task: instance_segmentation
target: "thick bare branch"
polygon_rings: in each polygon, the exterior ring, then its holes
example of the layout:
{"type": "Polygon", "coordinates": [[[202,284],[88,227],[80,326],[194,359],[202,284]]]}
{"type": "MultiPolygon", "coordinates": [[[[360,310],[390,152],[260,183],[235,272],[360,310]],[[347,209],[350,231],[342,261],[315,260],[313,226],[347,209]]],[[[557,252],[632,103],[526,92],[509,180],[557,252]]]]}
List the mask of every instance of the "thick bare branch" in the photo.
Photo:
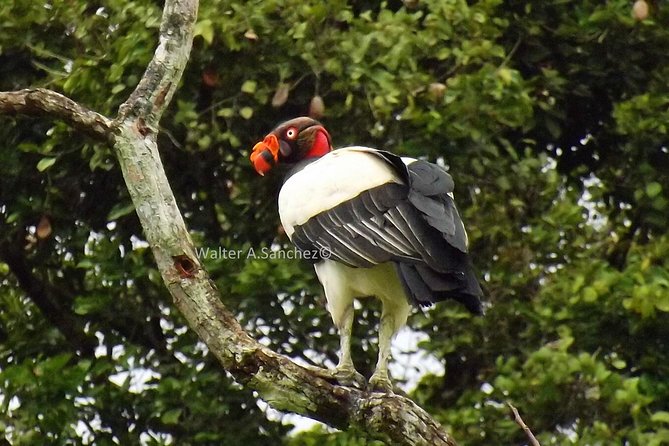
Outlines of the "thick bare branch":
{"type": "Polygon", "coordinates": [[[54,118],[62,120],[79,130],[83,131],[97,139],[110,141],[112,136],[111,122],[108,118],[83,106],[61,94],[51,90],[39,88],[7,92],[0,92],[0,114],[23,115],[54,118]]]}
{"type": "Polygon", "coordinates": [[[120,107],[116,122],[120,124],[124,120],[136,118],[138,123],[143,127],[143,133],[150,132],[157,132],[159,120],[166,107],[170,102],[189,57],[192,43],[193,31],[193,26],[197,17],[198,0],[174,0],[165,2],[161,24],[159,38],[159,44],[143,76],[135,89],[128,99],[120,107]]]}

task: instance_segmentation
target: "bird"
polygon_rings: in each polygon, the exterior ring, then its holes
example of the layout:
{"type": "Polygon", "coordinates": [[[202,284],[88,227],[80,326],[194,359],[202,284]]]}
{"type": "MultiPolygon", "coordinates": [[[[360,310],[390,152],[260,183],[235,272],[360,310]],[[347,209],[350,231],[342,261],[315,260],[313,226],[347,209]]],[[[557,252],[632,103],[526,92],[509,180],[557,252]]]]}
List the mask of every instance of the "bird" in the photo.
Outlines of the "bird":
{"type": "Polygon", "coordinates": [[[361,146],[352,146],[333,149],[330,134],[320,122],[309,117],[297,117],[278,125],[251,149],[250,160],[257,173],[264,176],[277,165],[289,166],[278,195],[279,216],[285,233],[299,251],[307,254],[323,287],[328,310],[340,336],[339,363],[325,374],[341,384],[383,392],[394,392],[388,369],[392,338],[406,323],[412,307],[426,307],[449,298],[461,303],[473,314],[483,314],[482,291],[469,254],[467,233],[454,201],[454,180],[442,166],[424,160],[398,156],[388,151],[361,146]],[[355,368],[351,353],[352,326],[354,321],[354,300],[373,296],[381,301],[376,367],[368,382],[355,368]]]}

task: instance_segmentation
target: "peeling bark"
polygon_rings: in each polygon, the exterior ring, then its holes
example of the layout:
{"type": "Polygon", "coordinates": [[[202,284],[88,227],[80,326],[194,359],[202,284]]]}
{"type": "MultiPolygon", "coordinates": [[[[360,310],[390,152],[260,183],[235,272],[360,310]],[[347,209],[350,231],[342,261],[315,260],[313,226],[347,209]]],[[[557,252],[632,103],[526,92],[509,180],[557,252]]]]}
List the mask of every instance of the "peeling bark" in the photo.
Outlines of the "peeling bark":
{"type": "Polygon", "coordinates": [[[56,117],[98,138],[112,142],[130,195],[166,286],[189,324],[225,368],[239,383],[255,391],[274,408],[308,416],[340,429],[355,427],[373,437],[385,440],[394,445],[457,445],[454,441],[431,416],[409,399],[398,395],[367,392],[334,384],[324,379],[316,372],[300,366],[287,357],[276,353],[251,338],[222,303],[220,294],[199,261],[161,163],[157,145],[158,121],[173,95],[189,56],[198,4],[196,0],[166,0],[160,32],[160,43],[142,79],[113,121],[87,109],[57,93],[41,89],[0,93],[0,113],[56,117]]]}

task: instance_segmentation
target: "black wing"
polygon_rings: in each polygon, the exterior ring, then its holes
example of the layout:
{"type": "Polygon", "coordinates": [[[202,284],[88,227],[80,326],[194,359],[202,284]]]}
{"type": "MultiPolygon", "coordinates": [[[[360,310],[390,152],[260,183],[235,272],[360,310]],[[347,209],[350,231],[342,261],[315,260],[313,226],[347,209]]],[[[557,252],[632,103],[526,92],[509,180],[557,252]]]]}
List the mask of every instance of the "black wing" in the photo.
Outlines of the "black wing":
{"type": "Polygon", "coordinates": [[[401,183],[388,183],[362,192],[356,197],[318,214],[294,229],[292,240],[299,249],[311,251],[327,251],[332,259],[353,267],[368,267],[391,261],[397,264],[400,277],[410,298],[415,304],[427,305],[450,296],[462,302],[472,311],[480,312],[479,297],[482,293],[474,274],[467,253],[467,236],[452,197],[454,184],[450,175],[439,166],[419,160],[406,165],[401,158],[387,152],[376,151],[369,154],[383,158],[396,173],[401,183]]]}

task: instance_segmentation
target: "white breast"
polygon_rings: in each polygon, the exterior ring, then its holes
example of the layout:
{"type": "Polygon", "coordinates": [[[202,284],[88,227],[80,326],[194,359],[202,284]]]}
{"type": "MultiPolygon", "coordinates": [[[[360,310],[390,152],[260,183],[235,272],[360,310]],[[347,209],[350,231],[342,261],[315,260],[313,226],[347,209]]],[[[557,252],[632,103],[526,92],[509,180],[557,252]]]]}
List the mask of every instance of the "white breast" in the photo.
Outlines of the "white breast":
{"type": "Polygon", "coordinates": [[[286,181],[281,189],[278,202],[280,218],[287,235],[291,237],[294,231],[294,227],[305,223],[308,219],[345,201],[355,197],[364,191],[391,182],[401,182],[390,166],[380,158],[370,153],[373,149],[361,147],[348,147],[331,152],[309,165],[286,181]]]}

